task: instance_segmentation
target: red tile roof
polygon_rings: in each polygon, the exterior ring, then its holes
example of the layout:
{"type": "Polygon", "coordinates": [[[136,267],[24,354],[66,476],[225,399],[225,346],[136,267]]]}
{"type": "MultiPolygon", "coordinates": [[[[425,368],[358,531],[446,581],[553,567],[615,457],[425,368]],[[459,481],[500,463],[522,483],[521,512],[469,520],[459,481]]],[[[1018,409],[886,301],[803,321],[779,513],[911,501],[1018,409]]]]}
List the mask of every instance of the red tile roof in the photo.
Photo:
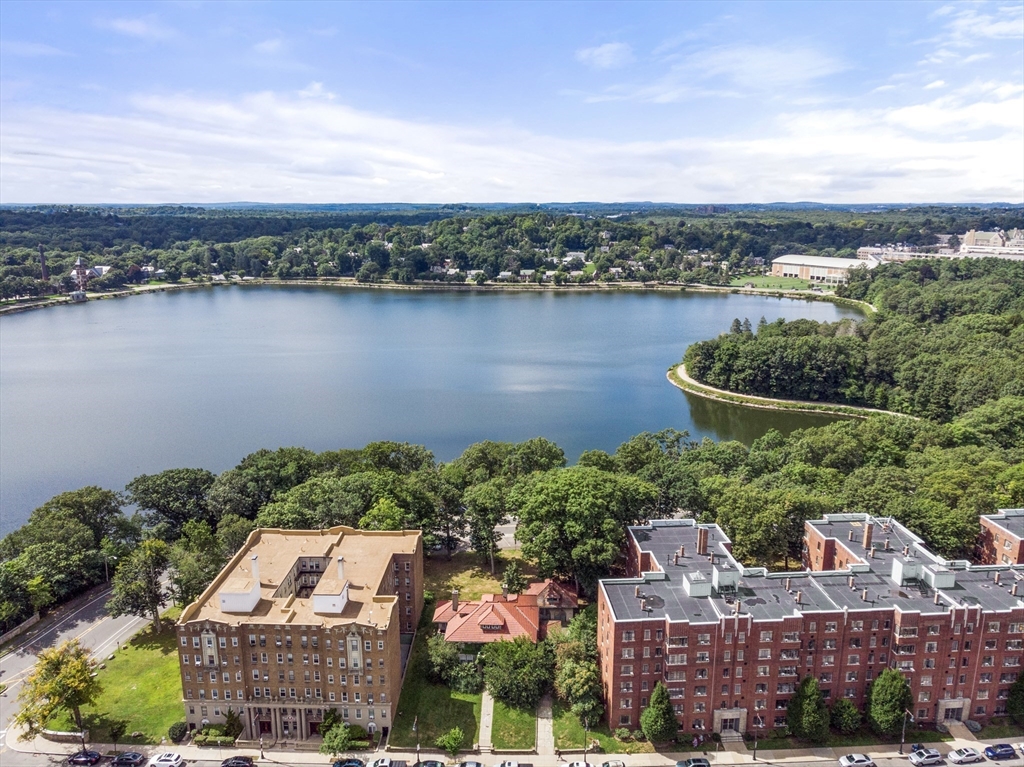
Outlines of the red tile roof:
{"type": "Polygon", "coordinates": [[[570,600],[574,606],[577,602],[575,593],[550,580],[532,584],[523,595],[484,594],[479,601],[459,601],[457,610],[453,610],[451,601],[440,602],[436,608],[432,622],[444,625],[444,636],[449,641],[463,643],[486,643],[514,639],[519,636],[527,636],[535,643],[546,633],[541,627],[540,608],[546,604],[542,602],[542,595],[557,593],[558,599],[570,600]]]}

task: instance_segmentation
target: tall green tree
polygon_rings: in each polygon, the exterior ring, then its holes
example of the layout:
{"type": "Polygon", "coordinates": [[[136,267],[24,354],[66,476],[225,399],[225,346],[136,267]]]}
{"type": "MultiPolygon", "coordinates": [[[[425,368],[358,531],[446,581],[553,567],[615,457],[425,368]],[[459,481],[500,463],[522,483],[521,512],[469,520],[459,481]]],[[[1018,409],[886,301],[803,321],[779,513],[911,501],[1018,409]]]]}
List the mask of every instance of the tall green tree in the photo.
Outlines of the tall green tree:
{"type": "Polygon", "coordinates": [[[519,637],[512,641],[501,641],[485,645],[480,654],[484,667],[484,680],[488,691],[498,700],[512,707],[533,708],[549,686],[553,664],[545,646],[533,644],[527,637],[519,637]]]}
{"type": "Polygon", "coordinates": [[[851,701],[845,698],[838,698],[833,704],[830,711],[830,719],[832,728],[843,734],[851,734],[860,728],[862,719],[861,713],[851,701]]]}
{"type": "Polygon", "coordinates": [[[518,536],[523,543],[522,550],[527,559],[536,563],[542,576],[554,576],[574,579],[579,587],[592,592],[598,579],[607,575],[624,544],[624,526],[643,520],[657,495],[657,489],[647,483],[629,476],[613,474],[589,467],[576,467],[533,474],[517,483],[509,494],[509,505],[519,516],[518,536]]]}
{"type": "Polygon", "coordinates": [[[873,729],[880,734],[894,735],[902,730],[905,714],[913,702],[912,692],[902,673],[894,669],[884,669],[869,687],[868,720],[873,729]]]}
{"type": "Polygon", "coordinates": [[[152,539],[143,542],[119,567],[113,581],[111,598],[105,606],[113,617],[128,614],[144,617],[151,616],[155,633],[161,633],[160,609],[167,603],[168,594],[161,580],[170,563],[170,549],[163,541],[152,539]]]}
{"type": "Polygon", "coordinates": [[[512,559],[506,566],[502,579],[502,584],[503,590],[510,594],[521,594],[528,586],[528,582],[525,576],[523,575],[521,566],[518,560],[512,559]]]}
{"type": "Polygon", "coordinates": [[[93,703],[101,688],[98,680],[94,675],[88,652],[82,647],[77,639],[66,641],[57,647],[47,648],[39,652],[36,663],[30,672],[18,697],[20,707],[14,717],[14,721],[25,728],[19,737],[24,741],[36,736],[59,711],[67,711],[71,713],[79,730],[83,727],[81,710],[83,706],[93,703]]]}
{"type": "Polygon", "coordinates": [[[1024,674],[1018,674],[1016,681],[1010,687],[1007,700],[1007,712],[1014,722],[1024,726],[1024,674]]]}
{"type": "Polygon", "coordinates": [[[495,558],[500,537],[497,527],[508,522],[508,512],[506,506],[507,486],[502,478],[494,478],[468,488],[463,497],[470,536],[470,542],[474,550],[489,558],[492,575],[495,571],[495,558]]]}
{"type": "Polygon", "coordinates": [[[225,550],[206,521],[190,520],[184,524],[181,538],[170,548],[169,557],[172,593],[176,602],[180,605],[185,606],[195,601],[216,576],[226,561],[225,550]]]}
{"type": "Polygon", "coordinates": [[[827,740],[829,728],[829,712],[815,676],[806,676],[800,683],[796,692],[789,702],[787,712],[787,723],[792,733],[797,737],[819,743],[827,740]]]}
{"type": "Polygon", "coordinates": [[[216,524],[216,518],[211,514],[208,504],[208,495],[216,476],[204,469],[181,468],[167,470],[154,475],[141,475],[132,480],[126,487],[129,499],[145,513],[148,524],[157,530],[160,537],[173,542],[179,537],[185,523],[190,520],[202,520],[216,524]]]}
{"type": "Polygon", "coordinates": [[[657,681],[651,695],[649,705],[641,712],[640,719],[641,728],[646,738],[653,743],[664,743],[674,739],[679,728],[667,689],[661,681],[657,681]]]}

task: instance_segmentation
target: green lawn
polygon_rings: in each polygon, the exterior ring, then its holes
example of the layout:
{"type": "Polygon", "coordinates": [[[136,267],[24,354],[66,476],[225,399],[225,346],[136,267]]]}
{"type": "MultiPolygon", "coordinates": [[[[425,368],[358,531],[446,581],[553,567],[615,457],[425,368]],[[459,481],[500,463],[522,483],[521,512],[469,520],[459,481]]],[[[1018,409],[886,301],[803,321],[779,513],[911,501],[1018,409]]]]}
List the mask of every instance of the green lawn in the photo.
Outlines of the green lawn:
{"type": "Polygon", "coordinates": [[[979,739],[991,740],[1002,739],[1009,740],[1016,739],[1016,741],[1024,740],[1024,726],[1016,724],[1008,719],[994,719],[988,724],[984,726],[982,730],[978,735],[979,739]]]}
{"type": "Polygon", "coordinates": [[[495,700],[492,736],[492,746],[497,749],[533,749],[536,739],[536,716],[535,711],[509,707],[495,700]]]}
{"type": "Polygon", "coordinates": [[[740,276],[735,278],[730,282],[730,286],[737,287],[742,287],[751,282],[757,288],[771,288],[791,290],[796,289],[809,289],[809,281],[796,278],[786,277],[776,277],[768,275],[766,276],[740,276]]]}
{"type": "MultiPolygon", "coordinates": [[[[177,616],[177,611],[167,611],[163,633],[155,636],[148,627],[117,652],[113,660],[105,660],[106,668],[99,670],[97,678],[103,688],[94,705],[83,708],[83,717],[92,742],[109,743],[108,723],[113,719],[128,720],[127,733],[138,731],[144,733],[144,737],[135,739],[124,738],[125,743],[156,744],[166,735],[170,724],[184,719],[181,686],[175,634],[170,624],[177,616]]],[[[71,714],[63,714],[49,725],[55,729],[74,730],[71,714]]]]}
{"type": "MultiPolygon", "coordinates": [[[[819,745],[838,749],[882,745],[895,745],[900,743],[900,736],[879,736],[867,727],[863,727],[851,735],[832,733],[825,744],[813,744],[790,737],[784,738],[759,738],[758,749],[775,750],[798,749],[810,748],[819,745]]],[[[917,742],[928,743],[953,740],[953,736],[929,729],[908,729],[905,740],[908,744],[917,742]]],[[[753,740],[746,741],[747,750],[753,750],[753,740]]]]}
{"type": "MultiPolygon", "coordinates": [[[[584,744],[585,732],[577,717],[567,708],[556,701],[553,707],[553,726],[556,749],[581,749],[584,744]]],[[[653,753],[653,745],[645,741],[618,741],[611,733],[604,722],[589,730],[589,739],[599,741],[603,753],[653,753]]]]}
{"type": "Polygon", "coordinates": [[[417,720],[419,743],[425,747],[433,747],[436,738],[456,726],[460,726],[465,735],[467,749],[478,741],[479,726],[482,704],[481,695],[452,692],[447,686],[430,683],[427,678],[426,640],[429,630],[421,626],[415,641],[389,740],[390,745],[403,748],[415,748],[418,734],[412,731],[413,722],[417,720]]]}

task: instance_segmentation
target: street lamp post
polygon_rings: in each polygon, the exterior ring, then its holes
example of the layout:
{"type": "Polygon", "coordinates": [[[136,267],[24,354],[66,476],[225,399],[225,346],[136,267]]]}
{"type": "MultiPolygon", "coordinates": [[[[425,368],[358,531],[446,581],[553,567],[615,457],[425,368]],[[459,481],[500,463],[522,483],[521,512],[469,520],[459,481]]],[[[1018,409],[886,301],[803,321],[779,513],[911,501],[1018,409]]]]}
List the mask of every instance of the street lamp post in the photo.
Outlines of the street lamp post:
{"type": "Polygon", "coordinates": [[[118,556],[104,555],[105,573],[105,581],[109,584],[109,560],[118,561],[118,556]]]}
{"type": "Polygon", "coordinates": [[[898,753],[903,756],[906,731],[906,726],[908,717],[912,723],[914,721],[914,717],[909,710],[905,709],[904,713],[900,746],[898,753]]]}
{"type": "Polygon", "coordinates": [[[420,740],[418,730],[418,715],[414,717],[414,721],[412,726],[412,730],[416,735],[416,756],[417,766],[420,762],[420,740]]]}
{"type": "Polygon", "coordinates": [[[587,765],[587,758],[589,747],[589,716],[584,717],[584,726],[585,730],[584,745],[584,764],[587,765]]]}
{"type": "Polygon", "coordinates": [[[758,735],[758,730],[763,728],[765,726],[762,724],[758,725],[756,716],[752,727],[754,736],[753,761],[757,761],[758,735]]]}

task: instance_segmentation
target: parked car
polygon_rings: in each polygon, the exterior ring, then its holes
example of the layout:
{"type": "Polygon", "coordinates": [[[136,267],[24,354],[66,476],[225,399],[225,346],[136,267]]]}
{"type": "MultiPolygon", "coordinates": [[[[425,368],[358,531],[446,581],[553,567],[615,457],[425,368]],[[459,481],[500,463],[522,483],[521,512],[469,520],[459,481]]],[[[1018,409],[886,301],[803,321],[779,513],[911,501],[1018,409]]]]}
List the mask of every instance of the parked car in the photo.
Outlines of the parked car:
{"type": "Polygon", "coordinates": [[[608,761],[603,763],[600,767],[625,767],[624,762],[617,760],[608,761]]]}
{"type": "Polygon", "coordinates": [[[591,767],[588,762],[582,761],[574,761],[566,763],[565,767],[591,767]]]}
{"type": "Polygon", "coordinates": [[[98,752],[90,750],[83,750],[68,757],[67,762],[71,765],[94,765],[102,759],[102,755],[98,752]]]}
{"type": "Polygon", "coordinates": [[[931,748],[921,748],[913,751],[909,757],[910,762],[917,767],[924,767],[928,765],[934,765],[942,762],[943,758],[940,752],[931,748]]]}
{"type": "Polygon", "coordinates": [[[516,761],[503,761],[498,763],[493,767],[519,767],[519,763],[516,761]]]}
{"type": "Polygon", "coordinates": [[[459,763],[456,767],[484,767],[483,763],[472,761],[465,761],[459,763]]]}
{"type": "Polygon", "coordinates": [[[394,761],[389,757],[382,757],[375,760],[370,763],[369,767],[392,767],[394,761]]]}
{"type": "Polygon", "coordinates": [[[984,753],[987,758],[991,760],[1014,759],[1017,755],[1016,750],[1009,744],[997,744],[989,746],[984,749],[984,753]]]}
{"type": "Polygon", "coordinates": [[[252,757],[244,756],[239,755],[227,758],[221,763],[221,767],[253,767],[254,761],[252,757]]]}
{"type": "Polygon", "coordinates": [[[148,763],[148,767],[181,767],[184,761],[181,755],[173,752],[165,752],[151,757],[148,763]]]}
{"type": "Polygon", "coordinates": [[[984,759],[980,752],[973,748],[966,747],[948,752],[947,759],[954,764],[966,764],[983,761],[984,759]]]}
{"type": "Polygon", "coordinates": [[[116,767],[138,767],[146,761],[146,757],[142,753],[129,751],[130,752],[124,752],[118,755],[113,759],[112,764],[116,767]]]}
{"type": "Polygon", "coordinates": [[[347,758],[342,760],[338,760],[333,763],[332,767],[365,767],[365,762],[356,758],[347,758]]]}
{"type": "Polygon", "coordinates": [[[840,767],[875,767],[875,764],[871,758],[863,754],[849,754],[840,758],[839,761],[840,767]]]}
{"type": "Polygon", "coordinates": [[[696,757],[687,759],[681,762],[677,762],[677,767],[710,767],[710,763],[708,759],[701,757],[696,757]]]}
{"type": "Polygon", "coordinates": [[[425,761],[417,762],[413,767],[445,767],[444,763],[439,761],[433,760],[427,760],[425,761]]]}

